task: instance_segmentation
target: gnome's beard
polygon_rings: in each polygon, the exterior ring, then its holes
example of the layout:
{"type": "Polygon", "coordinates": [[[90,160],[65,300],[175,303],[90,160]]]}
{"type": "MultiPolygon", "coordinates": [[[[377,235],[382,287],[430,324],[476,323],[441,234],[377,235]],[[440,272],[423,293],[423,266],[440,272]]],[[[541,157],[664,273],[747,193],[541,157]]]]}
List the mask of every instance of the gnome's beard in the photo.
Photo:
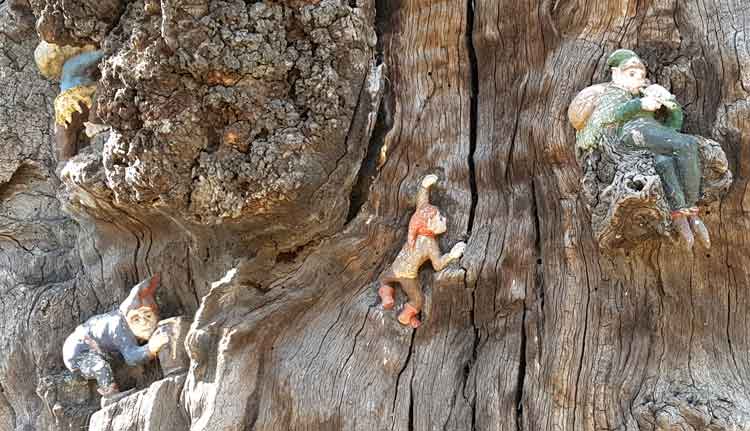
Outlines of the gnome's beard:
{"type": "Polygon", "coordinates": [[[130,329],[137,338],[143,340],[148,340],[151,336],[157,327],[159,318],[157,314],[150,307],[142,307],[136,310],[132,310],[128,312],[126,318],[130,329]]]}

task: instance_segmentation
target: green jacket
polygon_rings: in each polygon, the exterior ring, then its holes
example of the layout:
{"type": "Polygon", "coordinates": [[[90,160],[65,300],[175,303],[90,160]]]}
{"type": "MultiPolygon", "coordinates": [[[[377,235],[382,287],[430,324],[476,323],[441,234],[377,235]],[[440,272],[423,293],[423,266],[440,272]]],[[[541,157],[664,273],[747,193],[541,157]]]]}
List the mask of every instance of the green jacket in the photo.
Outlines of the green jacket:
{"type": "Polygon", "coordinates": [[[683,112],[677,103],[675,109],[667,110],[666,119],[657,118],[657,113],[643,110],[641,106],[641,98],[634,96],[628,91],[610,83],[597,101],[596,106],[583,128],[576,133],[576,150],[581,154],[599,148],[600,140],[609,133],[613,138],[620,138],[623,126],[629,122],[641,118],[650,118],[662,125],[680,131],[683,121],[683,112]]]}
{"type": "Polygon", "coordinates": [[[641,118],[650,118],[655,120],[664,126],[675,130],[680,131],[683,125],[684,115],[682,109],[676,102],[674,108],[670,109],[665,107],[659,109],[666,109],[666,117],[659,121],[656,117],[657,112],[646,111],[641,108],[641,98],[637,97],[621,105],[618,109],[615,115],[615,120],[620,126],[617,132],[619,136],[623,125],[630,121],[641,118]]]}

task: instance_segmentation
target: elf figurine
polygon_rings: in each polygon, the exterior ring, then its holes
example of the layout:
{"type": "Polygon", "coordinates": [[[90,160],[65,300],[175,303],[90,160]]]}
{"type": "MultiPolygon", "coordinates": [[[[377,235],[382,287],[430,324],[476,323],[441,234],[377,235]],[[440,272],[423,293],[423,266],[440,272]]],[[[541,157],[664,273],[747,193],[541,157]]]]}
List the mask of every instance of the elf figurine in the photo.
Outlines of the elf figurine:
{"type": "Polygon", "coordinates": [[[55,133],[58,153],[58,160],[63,161],[75,156],[81,148],[78,141],[79,133],[84,129],[84,124],[89,118],[89,113],[93,105],[98,73],[98,64],[105,53],[92,46],[80,47],[60,46],[42,41],[37,47],[34,54],[37,66],[41,73],[49,79],[59,80],[61,93],[57,96],[54,102],[56,129],[55,133]]]}
{"type": "Polygon", "coordinates": [[[397,320],[404,325],[409,325],[416,329],[421,323],[418,317],[424,302],[424,296],[418,280],[418,275],[421,265],[429,260],[436,271],[441,271],[451,262],[460,258],[463,254],[466,244],[462,242],[457,243],[448,254],[442,254],[435,236],[444,233],[447,229],[446,218],[440,213],[439,209],[429,203],[429,190],[437,181],[437,175],[428,175],[423,180],[417,196],[417,208],[410,220],[407,241],[391,266],[380,278],[381,286],[378,291],[384,309],[392,309],[395,303],[394,296],[395,291],[393,285],[398,283],[409,298],[397,320]]]}
{"type": "Polygon", "coordinates": [[[695,239],[706,248],[710,248],[710,238],[707,228],[699,216],[698,203],[702,178],[697,138],[680,132],[683,124],[682,108],[670,92],[658,85],[648,86],[645,63],[631,50],[620,49],[611,54],[607,63],[612,72],[612,81],[588,87],[579,93],[570,105],[568,112],[569,120],[576,130],[576,147],[579,154],[599,148],[602,139],[613,139],[623,150],[647,150],[653,154],[655,168],[661,180],[671,211],[672,222],[687,248],[692,248],[695,239]]]}
{"type": "Polygon", "coordinates": [[[102,396],[102,407],[122,397],[116,382],[110,362],[113,355],[121,355],[128,365],[133,366],[147,362],[156,358],[160,349],[169,341],[168,335],[162,332],[154,333],[159,321],[159,313],[154,294],[161,277],[157,274],[133,287],[129,295],[121,304],[118,309],[108,313],[94,316],[78,327],[66,340],[63,347],[63,359],[66,366],[70,371],[88,380],[97,379],[98,391],[102,396]]]}

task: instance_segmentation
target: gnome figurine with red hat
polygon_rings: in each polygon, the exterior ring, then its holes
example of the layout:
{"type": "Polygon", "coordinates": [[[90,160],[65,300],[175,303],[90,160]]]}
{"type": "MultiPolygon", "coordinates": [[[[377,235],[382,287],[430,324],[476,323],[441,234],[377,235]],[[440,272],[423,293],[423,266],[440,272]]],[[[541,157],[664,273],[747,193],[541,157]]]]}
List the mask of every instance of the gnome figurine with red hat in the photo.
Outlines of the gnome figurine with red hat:
{"type": "Polygon", "coordinates": [[[117,309],[108,313],[94,316],[79,326],[66,340],[63,347],[63,357],[65,365],[70,371],[87,379],[96,379],[102,399],[102,407],[122,397],[115,379],[110,362],[112,355],[120,354],[128,365],[133,366],[147,362],[157,357],[159,351],[169,340],[168,335],[162,332],[154,333],[159,321],[159,314],[154,295],[161,279],[158,273],[132,288],[130,293],[117,309]]]}
{"type": "Polygon", "coordinates": [[[380,276],[381,285],[378,291],[384,309],[394,308],[395,300],[394,296],[395,292],[394,285],[399,284],[409,300],[404,306],[398,317],[398,321],[402,324],[416,328],[420,326],[421,322],[418,317],[424,303],[424,296],[418,278],[420,267],[429,260],[436,271],[442,271],[449,263],[460,258],[463,254],[466,246],[465,242],[457,242],[448,254],[442,254],[436,236],[447,231],[447,221],[438,208],[429,203],[429,190],[438,180],[437,175],[428,175],[423,179],[417,195],[417,201],[416,210],[410,220],[408,230],[408,237],[400,252],[389,269],[380,276]]]}

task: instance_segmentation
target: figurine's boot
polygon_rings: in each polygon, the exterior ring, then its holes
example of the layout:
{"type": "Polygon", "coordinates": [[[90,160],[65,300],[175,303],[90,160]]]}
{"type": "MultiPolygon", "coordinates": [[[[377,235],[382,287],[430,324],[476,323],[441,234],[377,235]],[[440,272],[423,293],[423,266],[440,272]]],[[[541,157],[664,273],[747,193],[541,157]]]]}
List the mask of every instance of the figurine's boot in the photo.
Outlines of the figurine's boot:
{"type": "Polygon", "coordinates": [[[401,313],[399,314],[398,319],[399,322],[404,325],[409,325],[416,329],[421,325],[421,321],[417,317],[419,311],[415,307],[408,303],[406,303],[401,313]]]}
{"type": "Polygon", "coordinates": [[[383,309],[388,310],[393,309],[395,302],[394,296],[395,290],[393,287],[386,285],[382,285],[378,290],[379,295],[382,303],[383,309]]]}
{"type": "Polygon", "coordinates": [[[703,222],[698,215],[698,208],[691,208],[690,214],[688,217],[690,226],[695,236],[695,239],[706,249],[710,249],[711,245],[710,236],[707,228],[703,222]]]}
{"type": "Polygon", "coordinates": [[[683,212],[679,210],[672,212],[672,223],[676,230],[684,241],[685,248],[689,250],[692,249],[694,242],[694,236],[689,224],[687,215],[683,212]]]}

